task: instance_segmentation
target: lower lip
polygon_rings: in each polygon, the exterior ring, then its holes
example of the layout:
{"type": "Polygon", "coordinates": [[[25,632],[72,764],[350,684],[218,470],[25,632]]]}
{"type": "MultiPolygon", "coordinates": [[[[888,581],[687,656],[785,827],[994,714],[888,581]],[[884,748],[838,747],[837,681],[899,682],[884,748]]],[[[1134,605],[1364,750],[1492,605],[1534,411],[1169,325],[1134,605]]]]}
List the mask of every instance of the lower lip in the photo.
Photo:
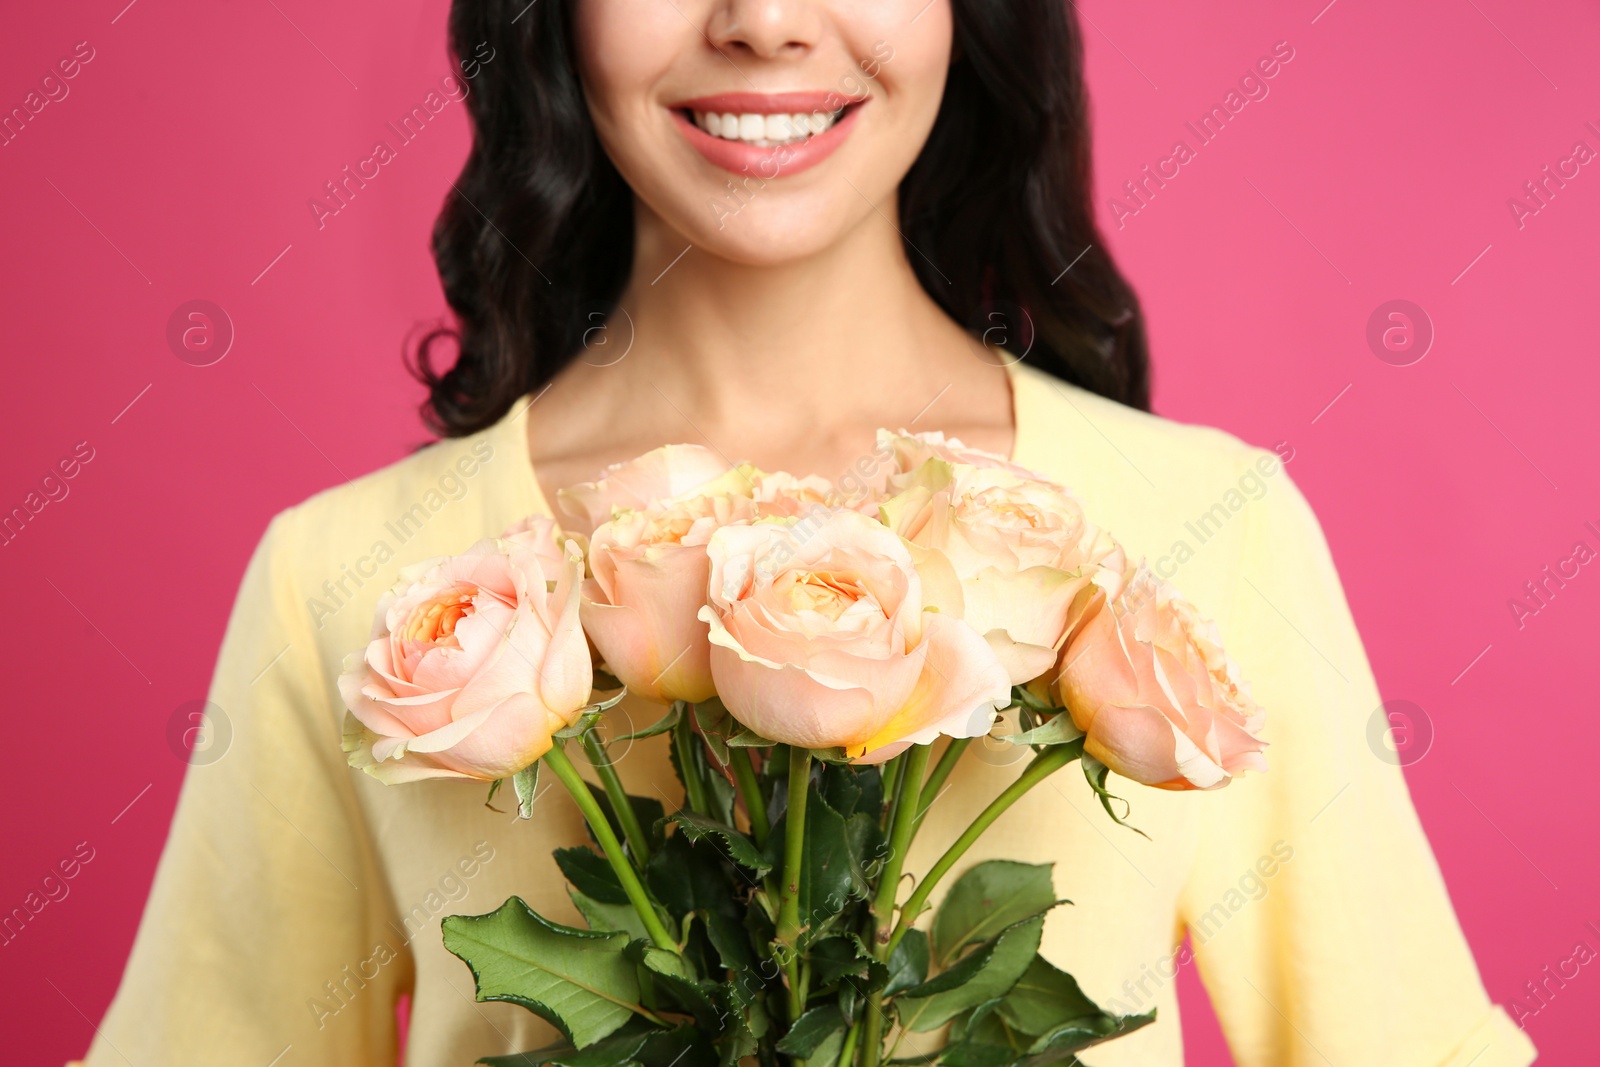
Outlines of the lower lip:
{"type": "Polygon", "coordinates": [[[710,135],[696,125],[683,113],[675,109],[671,113],[691,145],[711,163],[735,174],[748,174],[766,180],[798,174],[823,162],[840,146],[852,130],[862,106],[853,106],[827,130],[804,141],[786,145],[764,147],[710,135]]]}

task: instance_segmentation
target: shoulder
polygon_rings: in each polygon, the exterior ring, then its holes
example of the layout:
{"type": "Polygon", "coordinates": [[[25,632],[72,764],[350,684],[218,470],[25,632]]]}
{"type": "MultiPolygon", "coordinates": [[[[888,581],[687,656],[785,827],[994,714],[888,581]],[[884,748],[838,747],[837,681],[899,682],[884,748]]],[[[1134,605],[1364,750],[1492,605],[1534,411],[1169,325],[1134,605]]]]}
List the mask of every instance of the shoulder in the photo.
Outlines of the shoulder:
{"type": "Polygon", "coordinates": [[[1028,367],[1020,367],[1015,376],[1019,459],[1035,466],[1084,496],[1102,497],[1123,507],[1161,510],[1200,502],[1221,494],[1253,470],[1256,477],[1272,477],[1294,454],[1286,443],[1268,449],[1247,443],[1229,432],[1209,426],[1180,422],[1118,403],[1028,367]]]}
{"type": "Polygon", "coordinates": [[[266,568],[279,610],[296,612],[322,642],[338,647],[364,639],[378,598],[406,565],[460,550],[478,539],[498,534],[539,507],[519,423],[509,419],[472,436],[436,442],[382,468],[319,493],[275,515],[257,553],[256,566],[266,568]]]}
{"type": "Polygon", "coordinates": [[[450,513],[452,504],[469,498],[496,466],[507,465],[489,431],[469,437],[435,442],[381,468],[319,492],[279,513],[274,521],[277,525],[315,531],[318,539],[336,544],[359,533],[360,526],[376,518],[399,519],[412,515],[407,534],[414,534],[427,526],[433,516],[450,513]]]}
{"type": "Polygon", "coordinates": [[[1125,545],[1133,558],[1143,557],[1194,601],[1219,613],[1226,611],[1249,542],[1259,539],[1261,528],[1281,528],[1286,517],[1308,537],[1317,534],[1314,518],[1286,469],[1295,454],[1289,444],[1259,447],[1217,428],[1180,422],[1123,405],[1024,366],[1015,375],[1018,434],[1017,460],[1067,486],[1083,501],[1090,520],[1107,529],[1125,545]]]}
{"type": "Polygon", "coordinates": [[[1027,445],[1054,462],[1075,463],[1088,457],[1120,459],[1123,473],[1156,483],[1164,478],[1176,481],[1234,472],[1252,464],[1266,451],[1216,427],[1181,422],[1134,408],[1060,380],[1038,369],[1020,366],[1015,377],[1019,424],[1028,433],[1027,445]]]}

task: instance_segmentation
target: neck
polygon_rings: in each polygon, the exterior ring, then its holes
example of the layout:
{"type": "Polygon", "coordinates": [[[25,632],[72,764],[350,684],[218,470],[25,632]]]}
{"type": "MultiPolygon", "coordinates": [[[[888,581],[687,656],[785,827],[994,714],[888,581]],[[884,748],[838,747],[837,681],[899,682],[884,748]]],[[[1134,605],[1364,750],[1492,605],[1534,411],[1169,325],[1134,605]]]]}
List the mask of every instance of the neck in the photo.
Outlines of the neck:
{"type": "Polygon", "coordinates": [[[917,406],[927,402],[950,377],[942,357],[966,339],[923,290],[906,255],[891,202],[880,206],[842,240],[809,256],[773,265],[752,265],[719,259],[693,246],[641,204],[637,209],[635,268],[619,303],[632,320],[635,345],[629,356],[631,371],[677,402],[692,397],[695,408],[713,420],[758,398],[767,406],[774,398],[848,422],[869,413],[884,416],[882,385],[913,398],[927,392],[917,406]]]}
{"type": "Polygon", "coordinates": [[[559,374],[528,425],[531,453],[547,489],[591,477],[602,467],[674,440],[708,445],[731,460],[835,478],[872,448],[874,428],[943,429],[989,451],[1009,452],[1012,437],[1010,392],[998,360],[945,314],[922,288],[906,255],[891,203],[881,204],[833,246],[778,264],[751,264],[719,259],[695,246],[639,203],[633,273],[603,334],[559,374]]]}

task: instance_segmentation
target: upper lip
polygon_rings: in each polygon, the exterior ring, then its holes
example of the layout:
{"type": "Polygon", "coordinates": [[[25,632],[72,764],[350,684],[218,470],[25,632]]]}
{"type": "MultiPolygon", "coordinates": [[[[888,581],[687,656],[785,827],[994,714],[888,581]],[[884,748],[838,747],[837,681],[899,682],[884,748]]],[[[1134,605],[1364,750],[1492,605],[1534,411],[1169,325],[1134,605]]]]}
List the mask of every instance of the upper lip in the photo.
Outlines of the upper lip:
{"type": "Polygon", "coordinates": [[[853,97],[841,92],[832,90],[769,93],[734,92],[710,95],[682,100],[669,106],[676,110],[741,114],[768,114],[801,113],[838,110],[849,104],[862,102],[867,97],[859,96],[853,97]]]}

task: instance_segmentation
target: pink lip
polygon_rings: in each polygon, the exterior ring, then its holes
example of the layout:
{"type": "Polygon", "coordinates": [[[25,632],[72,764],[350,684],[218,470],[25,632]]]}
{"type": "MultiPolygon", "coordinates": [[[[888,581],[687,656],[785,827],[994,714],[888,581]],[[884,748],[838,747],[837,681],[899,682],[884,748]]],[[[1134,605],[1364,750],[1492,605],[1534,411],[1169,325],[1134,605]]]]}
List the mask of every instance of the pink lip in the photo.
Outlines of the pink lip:
{"type": "Polygon", "coordinates": [[[831,92],[800,92],[779,94],[724,94],[694,99],[673,105],[671,113],[689,143],[712,164],[735,174],[746,174],[767,180],[799,174],[823,162],[839,147],[852,131],[861,107],[852,107],[824,133],[794,144],[766,147],[716,137],[699,128],[685,115],[685,111],[770,114],[835,110],[847,104],[864,102],[831,92]]]}
{"type": "Polygon", "coordinates": [[[717,94],[685,100],[669,105],[674,108],[704,112],[772,114],[824,111],[836,111],[848,104],[863,101],[865,97],[852,97],[836,91],[798,91],[794,92],[766,94],[742,92],[717,94]]]}

